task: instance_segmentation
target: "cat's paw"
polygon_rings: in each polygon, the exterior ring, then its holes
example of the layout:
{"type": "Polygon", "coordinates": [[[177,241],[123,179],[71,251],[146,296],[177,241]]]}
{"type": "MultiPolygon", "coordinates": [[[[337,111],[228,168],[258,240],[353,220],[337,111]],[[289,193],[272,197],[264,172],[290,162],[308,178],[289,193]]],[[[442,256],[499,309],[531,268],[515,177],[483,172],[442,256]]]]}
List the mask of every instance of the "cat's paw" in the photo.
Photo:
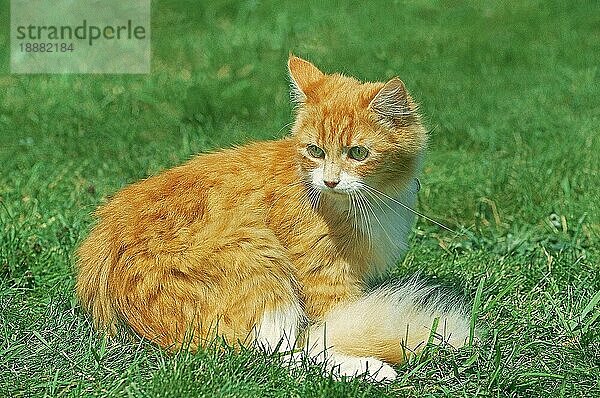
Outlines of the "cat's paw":
{"type": "Polygon", "coordinates": [[[318,363],[336,379],[348,378],[352,378],[364,375],[366,378],[380,382],[385,381],[392,381],[396,379],[397,375],[396,371],[388,364],[378,359],[371,357],[360,357],[343,354],[330,350],[309,357],[314,363],[318,363]]]}
{"type": "Polygon", "coordinates": [[[352,378],[365,375],[366,378],[380,382],[394,381],[397,377],[397,372],[388,364],[378,359],[371,357],[359,357],[342,354],[329,351],[325,354],[321,353],[318,355],[309,356],[305,351],[299,351],[282,356],[282,362],[291,368],[297,368],[309,364],[317,364],[323,367],[323,369],[332,374],[335,379],[340,380],[343,378],[352,378]]]}
{"type": "Polygon", "coordinates": [[[363,375],[373,380],[381,382],[384,381],[392,381],[396,379],[398,373],[389,365],[382,361],[372,357],[356,357],[337,354],[331,356],[328,362],[327,367],[331,369],[337,378],[346,377],[351,378],[363,375]]]}

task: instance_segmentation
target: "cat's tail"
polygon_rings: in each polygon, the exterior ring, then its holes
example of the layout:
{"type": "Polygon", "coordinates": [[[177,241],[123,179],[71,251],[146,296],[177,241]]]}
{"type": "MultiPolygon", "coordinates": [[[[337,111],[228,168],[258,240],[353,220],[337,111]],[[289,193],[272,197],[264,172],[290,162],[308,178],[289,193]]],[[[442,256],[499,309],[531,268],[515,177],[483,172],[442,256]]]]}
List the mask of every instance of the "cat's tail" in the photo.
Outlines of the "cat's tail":
{"type": "Polygon", "coordinates": [[[456,348],[463,346],[468,342],[470,334],[470,319],[464,305],[450,295],[444,295],[436,287],[428,286],[416,278],[402,284],[387,284],[360,298],[336,307],[326,315],[324,322],[311,328],[306,339],[306,347],[310,356],[314,357],[329,350],[349,356],[375,358],[390,363],[402,363],[410,356],[422,350],[428,343],[438,345],[443,344],[456,348]]]}
{"type": "Polygon", "coordinates": [[[112,300],[108,290],[108,282],[114,255],[109,247],[110,236],[101,226],[97,226],[79,248],[77,254],[78,258],[77,265],[76,292],[77,297],[84,310],[91,314],[96,329],[114,335],[117,331],[117,316],[112,304],[112,300]]]}

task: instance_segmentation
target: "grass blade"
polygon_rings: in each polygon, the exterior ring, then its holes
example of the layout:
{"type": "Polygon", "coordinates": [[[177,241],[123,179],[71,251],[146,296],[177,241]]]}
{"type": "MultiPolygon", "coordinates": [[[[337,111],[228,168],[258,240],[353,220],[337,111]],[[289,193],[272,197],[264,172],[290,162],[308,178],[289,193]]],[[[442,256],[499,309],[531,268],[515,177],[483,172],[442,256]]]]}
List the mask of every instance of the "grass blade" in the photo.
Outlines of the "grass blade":
{"type": "Polygon", "coordinates": [[[475,327],[481,305],[481,301],[483,288],[485,283],[485,278],[482,278],[479,283],[474,300],[471,312],[470,323],[469,339],[468,346],[472,347],[475,336],[475,327]]]}

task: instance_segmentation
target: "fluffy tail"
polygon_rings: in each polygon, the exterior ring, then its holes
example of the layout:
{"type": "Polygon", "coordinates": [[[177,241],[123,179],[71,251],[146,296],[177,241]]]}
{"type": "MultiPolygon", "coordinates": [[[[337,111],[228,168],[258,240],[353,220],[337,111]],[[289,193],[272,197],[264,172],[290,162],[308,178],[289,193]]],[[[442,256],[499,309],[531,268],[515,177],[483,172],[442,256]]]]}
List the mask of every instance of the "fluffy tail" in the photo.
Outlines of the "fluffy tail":
{"type": "Polygon", "coordinates": [[[438,292],[435,287],[427,286],[414,279],[402,285],[385,285],[363,297],[351,302],[342,304],[328,313],[323,323],[312,327],[306,340],[306,347],[312,357],[330,349],[338,353],[351,356],[376,358],[389,363],[400,363],[424,348],[429,340],[435,344],[447,344],[456,348],[463,346],[469,340],[470,330],[470,319],[463,305],[449,296],[445,296],[438,292]]]}
{"type": "Polygon", "coordinates": [[[109,248],[108,242],[110,242],[108,233],[99,227],[96,227],[82,244],[78,251],[76,293],[82,307],[91,314],[96,329],[106,332],[112,336],[117,332],[116,323],[117,317],[112,305],[112,301],[108,289],[108,282],[110,271],[110,266],[113,259],[113,254],[109,248]]]}

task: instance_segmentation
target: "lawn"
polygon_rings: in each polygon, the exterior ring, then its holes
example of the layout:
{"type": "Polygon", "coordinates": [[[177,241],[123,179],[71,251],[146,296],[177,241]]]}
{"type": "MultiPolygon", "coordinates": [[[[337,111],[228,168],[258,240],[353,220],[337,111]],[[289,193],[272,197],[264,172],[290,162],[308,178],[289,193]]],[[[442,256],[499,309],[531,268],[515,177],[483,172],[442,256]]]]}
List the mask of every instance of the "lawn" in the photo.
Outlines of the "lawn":
{"type": "Polygon", "coordinates": [[[0,397],[53,396],[206,396],[279,397],[391,396],[600,397],[600,3],[593,1],[448,2],[419,0],[408,2],[153,1],[151,75],[10,75],[8,0],[0,1],[0,347],[0,397]],[[290,51],[309,59],[325,71],[340,71],[365,80],[386,80],[398,74],[419,102],[431,135],[421,180],[419,210],[455,230],[450,233],[421,218],[416,224],[410,252],[392,273],[401,277],[419,272],[473,301],[481,285],[475,313],[486,335],[481,345],[456,352],[434,350],[399,367],[399,379],[382,386],[360,379],[338,383],[315,369],[287,371],[274,358],[248,351],[234,353],[213,347],[193,355],[182,353],[171,357],[144,341],[106,340],[96,334],[74,298],[74,250],[93,225],[92,210],[122,186],[185,161],[193,154],[258,139],[284,137],[292,117],[285,64],[290,51]]]}

